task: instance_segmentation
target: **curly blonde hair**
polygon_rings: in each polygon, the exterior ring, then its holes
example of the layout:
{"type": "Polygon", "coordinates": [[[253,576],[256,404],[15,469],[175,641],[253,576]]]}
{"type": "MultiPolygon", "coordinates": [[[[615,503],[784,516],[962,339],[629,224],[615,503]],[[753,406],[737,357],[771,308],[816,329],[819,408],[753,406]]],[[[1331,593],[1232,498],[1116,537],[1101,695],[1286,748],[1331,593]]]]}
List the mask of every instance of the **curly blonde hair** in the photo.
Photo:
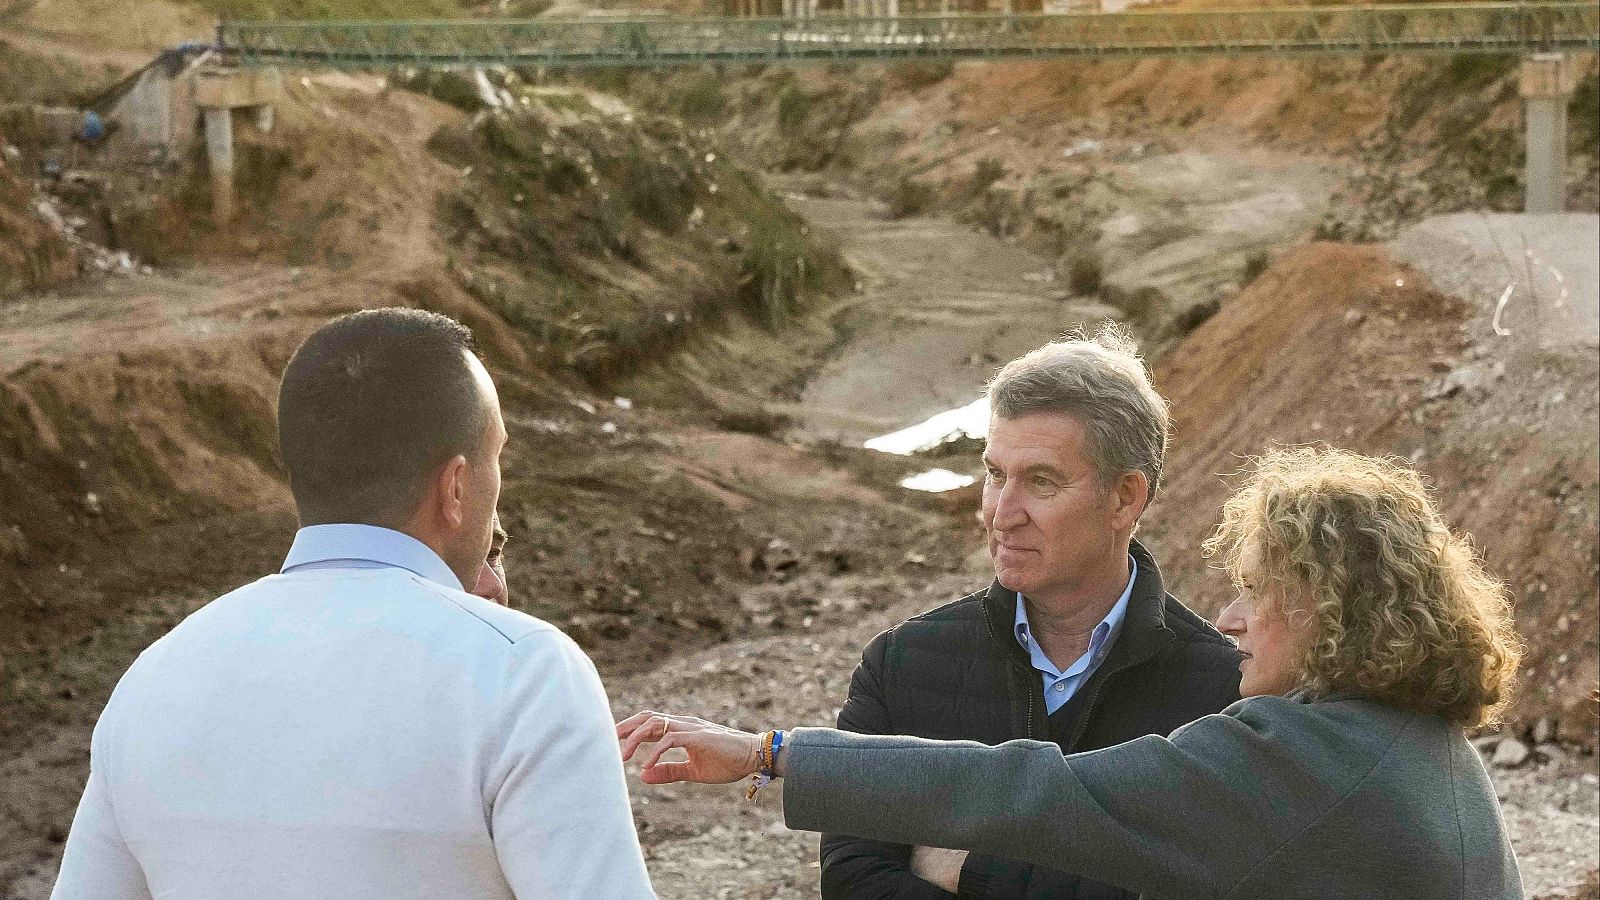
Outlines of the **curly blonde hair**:
{"type": "Polygon", "coordinates": [[[1504,586],[1488,575],[1467,540],[1451,532],[1435,509],[1421,475],[1399,464],[1335,449],[1299,448],[1273,451],[1256,460],[1246,483],[1225,503],[1222,523],[1205,544],[1207,556],[1220,556],[1236,582],[1247,550],[1256,549],[1263,597],[1285,615],[1310,617],[1311,636],[1301,664],[1302,686],[1316,695],[1349,690],[1399,707],[1435,713],[1466,728],[1494,723],[1507,701],[1522,651],[1504,586]]]}

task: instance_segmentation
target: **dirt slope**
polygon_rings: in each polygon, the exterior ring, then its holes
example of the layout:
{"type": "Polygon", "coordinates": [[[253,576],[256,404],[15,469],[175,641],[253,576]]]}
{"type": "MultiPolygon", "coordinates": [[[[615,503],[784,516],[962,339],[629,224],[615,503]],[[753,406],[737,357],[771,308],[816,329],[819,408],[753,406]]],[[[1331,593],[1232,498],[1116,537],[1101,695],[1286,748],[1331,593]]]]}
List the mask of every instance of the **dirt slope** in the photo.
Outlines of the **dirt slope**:
{"type": "Polygon", "coordinates": [[[1316,442],[1404,458],[1430,476],[1449,521],[1472,536],[1494,573],[1507,582],[1516,600],[1517,622],[1530,644],[1514,720],[1525,728],[1544,715],[1556,718],[1563,737],[1594,744],[1597,604],[1600,437],[1600,383],[1592,348],[1542,348],[1496,338],[1488,328],[1489,311],[1441,294],[1379,247],[1317,243],[1294,249],[1168,355],[1157,369],[1158,384],[1173,404],[1175,443],[1166,469],[1173,474],[1144,531],[1162,551],[1175,591],[1209,615],[1232,596],[1227,580],[1201,563],[1196,552],[1229,489],[1225,475],[1240,470],[1245,457],[1269,446],[1316,442]]]}
{"type": "Polygon", "coordinates": [[[0,158],[0,298],[47,288],[75,274],[76,268],[74,253],[64,239],[38,214],[32,190],[0,158]]]}

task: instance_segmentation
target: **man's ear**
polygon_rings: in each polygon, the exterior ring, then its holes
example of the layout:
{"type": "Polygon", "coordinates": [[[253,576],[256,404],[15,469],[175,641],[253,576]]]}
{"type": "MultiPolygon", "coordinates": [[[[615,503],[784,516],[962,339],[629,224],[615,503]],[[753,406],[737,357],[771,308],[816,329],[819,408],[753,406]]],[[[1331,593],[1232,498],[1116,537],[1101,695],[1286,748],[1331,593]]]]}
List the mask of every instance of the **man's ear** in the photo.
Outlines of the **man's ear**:
{"type": "Polygon", "coordinates": [[[464,500],[466,493],[466,478],[468,465],[465,456],[458,454],[445,461],[436,471],[434,480],[435,512],[443,524],[452,530],[459,529],[464,521],[464,500]]]}
{"type": "Polygon", "coordinates": [[[1131,530],[1136,524],[1148,504],[1150,492],[1148,479],[1142,471],[1133,471],[1125,473],[1118,478],[1111,492],[1112,516],[1112,526],[1117,531],[1131,530]]]}

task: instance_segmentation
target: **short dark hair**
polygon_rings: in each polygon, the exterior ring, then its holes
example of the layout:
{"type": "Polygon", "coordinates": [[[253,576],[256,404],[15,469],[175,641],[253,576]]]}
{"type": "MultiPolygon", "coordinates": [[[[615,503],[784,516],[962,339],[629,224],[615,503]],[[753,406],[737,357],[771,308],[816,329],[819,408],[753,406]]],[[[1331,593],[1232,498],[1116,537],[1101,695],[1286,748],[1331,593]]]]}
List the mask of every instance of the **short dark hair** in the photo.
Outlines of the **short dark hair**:
{"type": "Polygon", "coordinates": [[[458,454],[477,458],[490,415],[469,361],[474,351],[470,329],[447,317],[415,309],[387,308],[361,311],[336,318],[307,337],[286,365],[278,397],[278,425],[281,451],[302,525],[341,522],[392,524],[407,520],[422,499],[428,475],[442,462],[458,454]]]}

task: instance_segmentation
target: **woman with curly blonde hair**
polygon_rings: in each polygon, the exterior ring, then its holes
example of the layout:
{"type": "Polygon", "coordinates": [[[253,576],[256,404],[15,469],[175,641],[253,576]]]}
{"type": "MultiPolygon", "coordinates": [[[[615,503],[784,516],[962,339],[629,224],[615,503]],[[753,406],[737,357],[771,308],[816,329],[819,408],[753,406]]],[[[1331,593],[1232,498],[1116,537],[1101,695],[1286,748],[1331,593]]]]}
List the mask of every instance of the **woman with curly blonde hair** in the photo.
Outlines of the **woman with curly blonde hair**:
{"type": "Polygon", "coordinates": [[[1275,452],[1258,461],[1252,478],[1224,506],[1222,525],[1206,544],[1208,554],[1221,556],[1241,595],[1218,619],[1219,630],[1236,635],[1245,656],[1241,693],[1247,696],[1300,689],[1316,696],[1350,692],[1403,709],[1427,712],[1466,728],[1490,724],[1504,705],[1521,654],[1504,591],[1483,569],[1468,542],[1450,531],[1433,506],[1422,479],[1414,471],[1385,461],[1338,450],[1296,449],[1275,452]],[[1291,632],[1296,652],[1276,657],[1269,666],[1250,656],[1255,634],[1278,627],[1291,632]]]}
{"type": "MultiPolygon", "coordinates": [[[[783,810],[790,828],[833,831],[896,843],[965,849],[1030,861],[1163,898],[1391,897],[1412,900],[1507,900],[1523,897],[1520,878],[1492,785],[1464,730],[1492,722],[1505,703],[1520,654],[1505,591],[1487,575],[1469,545],[1445,526],[1417,473],[1387,461],[1326,448],[1269,452],[1230,500],[1206,551],[1221,558],[1241,592],[1216,623],[1240,644],[1243,701],[1162,737],[1150,736],[1099,751],[1063,756],[1055,745],[1016,740],[996,747],[811,729],[753,735],[697,719],[643,711],[617,725],[626,758],[645,742],[658,742],[641,772],[646,783],[732,781],[753,773],[786,779],[783,810]],[[687,761],[663,761],[662,752],[675,747],[688,752],[687,761]]],[[[984,897],[986,886],[962,884],[958,897],[984,897]]]]}

